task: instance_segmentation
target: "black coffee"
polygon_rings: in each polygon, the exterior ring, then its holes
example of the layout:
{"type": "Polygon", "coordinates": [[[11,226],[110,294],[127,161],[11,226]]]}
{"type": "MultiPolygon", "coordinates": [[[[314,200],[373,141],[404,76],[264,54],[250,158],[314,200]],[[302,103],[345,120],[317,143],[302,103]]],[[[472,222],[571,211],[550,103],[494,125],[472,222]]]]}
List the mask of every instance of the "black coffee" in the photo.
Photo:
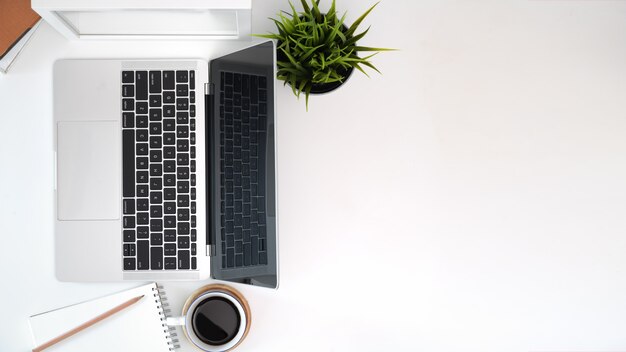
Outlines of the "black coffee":
{"type": "Polygon", "coordinates": [[[230,341],[235,337],[240,326],[240,315],[235,305],[227,299],[220,297],[209,297],[200,303],[195,309],[192,316],[192,321],[193,329],[201,341],[210,345],[222,345],[230,341]]]}

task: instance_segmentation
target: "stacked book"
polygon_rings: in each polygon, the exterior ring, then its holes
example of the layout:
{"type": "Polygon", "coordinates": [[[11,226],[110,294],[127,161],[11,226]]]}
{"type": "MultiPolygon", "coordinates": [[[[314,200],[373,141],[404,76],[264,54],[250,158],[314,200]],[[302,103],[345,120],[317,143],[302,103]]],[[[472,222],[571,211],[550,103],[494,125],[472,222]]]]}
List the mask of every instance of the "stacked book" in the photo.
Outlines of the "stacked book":
{"type": "Polygon", "coordinates": [[[40,19],[39,15],[31,9],[30,0],[0,0],[0,73],[6,73],[9,68],[31,37],[39,23],[40,19]]]}

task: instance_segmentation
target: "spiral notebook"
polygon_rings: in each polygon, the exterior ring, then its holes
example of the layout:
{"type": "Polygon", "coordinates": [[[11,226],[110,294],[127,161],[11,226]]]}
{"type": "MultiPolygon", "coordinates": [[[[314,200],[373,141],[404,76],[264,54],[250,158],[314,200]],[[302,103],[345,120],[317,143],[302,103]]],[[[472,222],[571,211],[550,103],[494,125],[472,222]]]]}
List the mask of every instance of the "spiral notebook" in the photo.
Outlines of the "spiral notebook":
{"type": "Polygon", "coordinates": [[[157,283],[153,283],[86,302],[76,304],[31,316],[30,324],[35,346],[38,346],[62,334],[100,314],[134,297],[145,295],[143,299],[126,309],[53,346],[46,350],[51,352],[90,351],[94,350],[143,352],[166,352],[173,351],[177,346],[174,331],[169,329],[165,324],[164,305],[166,298],[157,283]]]}

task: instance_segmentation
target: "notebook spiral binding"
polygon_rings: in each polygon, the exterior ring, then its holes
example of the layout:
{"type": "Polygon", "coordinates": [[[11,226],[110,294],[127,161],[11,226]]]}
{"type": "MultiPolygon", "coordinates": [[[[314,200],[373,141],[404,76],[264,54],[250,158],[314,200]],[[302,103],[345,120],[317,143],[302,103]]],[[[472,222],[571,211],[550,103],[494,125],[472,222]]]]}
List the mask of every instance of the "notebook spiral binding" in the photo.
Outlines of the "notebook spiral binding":
{"type": "Polygon", "coordinates": [[[175,333],[176,328],[167,326],[166,321],[166,316],[172,311],[166,307],[169,307],[169,304],[164,289],[162,285],[156,285],[156,288],[152,288],[153,293],[155,300],[159,305],[158,306],[161,323],[165,337],[169,346],[169,351],[174,351],[180,347],[176,332],[175,333]]]}

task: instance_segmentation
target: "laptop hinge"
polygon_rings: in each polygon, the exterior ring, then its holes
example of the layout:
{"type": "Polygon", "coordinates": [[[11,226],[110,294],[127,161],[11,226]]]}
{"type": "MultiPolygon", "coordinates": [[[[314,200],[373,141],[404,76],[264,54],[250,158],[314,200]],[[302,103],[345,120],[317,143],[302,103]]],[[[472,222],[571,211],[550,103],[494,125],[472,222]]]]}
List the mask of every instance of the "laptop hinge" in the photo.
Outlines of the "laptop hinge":
{"type": "Polygon", "coordinates": [[[213,84],[211,83],[205,83],[204,86],[204,94],[207,95],[212,95],[213,93],[213,84]]]}
{"type": "MultiPolygon", "coordinates": [[[[205,114],[206,142],[207,148],[206,153],[206,161],[207,169],[210,170],[209,175],[214,175],[215,173],[213,161],[213,147],[214,143],[213,130],[215,127],[213,103],[214,105],[213,84],[209,83],[204,83],[205,103],[205,114]]],[[[206,235],[206,256],[216,256],[215,239],[215,214],[213,194],[214,183],[216,180],[211,176],[207,181],[207,185],[206,189],[208,229],[206,235]]]]}

